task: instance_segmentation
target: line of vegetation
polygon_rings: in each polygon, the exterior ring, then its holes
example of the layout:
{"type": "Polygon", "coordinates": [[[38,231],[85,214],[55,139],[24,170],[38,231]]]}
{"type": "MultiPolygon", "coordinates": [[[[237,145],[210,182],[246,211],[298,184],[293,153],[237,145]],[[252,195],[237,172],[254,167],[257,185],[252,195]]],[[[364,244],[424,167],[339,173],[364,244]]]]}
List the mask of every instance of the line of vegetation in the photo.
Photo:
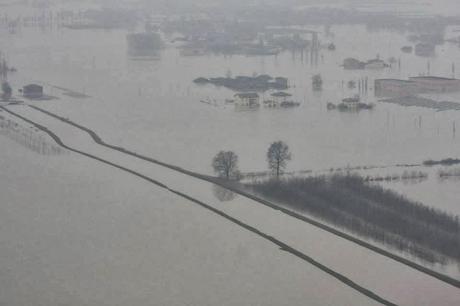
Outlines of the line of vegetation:
{"type": "Polygon", "coordinates": [[[282,180],[278,179],[256,182],[247,185],[252,191],[268,199],[273,200],[295,210],[313,215],[361,236],[372,239],[432,263],[445,263],[448,258],[460,260],[460,224],[458,216],[454,216],[439,210],[425,206],[417,202],[412,201],[392,191],[367,183],[364,178],[354,175],[334,175],[328,176],[301,178],[294,178],[282,180]]]}
{"type": "Polygon", "coordinates": [[[427,160],[423,162],[423,165],[428,166],[434,166],[439,165],[448,166],[460,164],[460,159],[452,158],[446,158],[448,159],[437,160],[439,161],[431,160],[427,160]]]}
{"type": "Polygon", "coordinates": [[[12,88],[8,82],[4,81],[2,84],[1,88],[2,92],[0,95],[0,99],[6,101],[8,101],[12,96],[12,92],[13,92],[12,88]]]}
{"type": "MultiPolygon", "coordinates": [[[[370,170],[377,169],[384,169],[393,167],[398,168],[412,168],[421,166],[421,164],[397,164],[393,166],[389,165],[385,166],[370,165],[339,168],[331,168],[323,170],[318,171],[318,173],[322,173],[329,172],[329,174],[336,172],[340,174],[343,173],[348,173],[352,171],[370,170]]],[[[399,175],[399,174],[388,175],[366,176],[366,180],[371,181],[380,181],[397,180],[401,180],[424,179],[428,177],[427,173],[420,171],[410,171],[406,170],[403,174],[399,175]]],[[[241,172],[239,177],[243,180],[263,179],[264,178],[273,175],[272,171],[258,171],[254,172],[241,172]]],[[[313,174],[313,170],[309,169],[307,170],[300,170],[287,172],[283,172],[284,177],[287,175],[292,176],[304,176],[308,174],[313,174]]]]}
{"type": "MultiPolygon", "coordinates": [[[[250,172],[240,173],[240,176],[241,180],[247,180],[262,179],[273,175],[272,171],[256,171],[254,172],[250,172]]],[[[299,171],[295,171],[283,172],[283,176],[303,176],[314,173],[313,172],[313,170],[297,170],[299,171]]]]}
{"type": "MultiPolygon", "coordinates": [[[[425,172],[419,171],[410,171],[406,170],[401,174],[396,173],[384,175],[376,174],[378,175],[363,175],[363,179],[367,182],[390,182],[413,181],[422,181],[427,179],[429,175],[425,172]]],[[[270,171],[262,171],[260,172],[254,172],[240,173],[241,180],[247,180],[264,179],[270,177],[273,173],[270,171]]],[[[282,177],[291,176],[304,176],[313,176],[314,174],[313,170],[303,170],[299,171],[284,172],[282,177]]],[[[345,170],[341,168],[329,170],[329,174],[334,172],[339,174],[348,173],[353,170],[345,170]]],[[[360,170],[367,170],[372,168],[361,167],[360,170]]]]}
{"type": "Polygon", "coordinates": [[[38,134],[36,130],[29,128],[24,127],[16,122],[6,118],[0,115],[0,135],[5,136],[19,144],[37,153],[44,155],[58,155],[64,152],[62,148],[52,143],[42,136],[43,135],[38,134]]]}
{"type": "MultiPolygon", "coordinates": [[[[243,188],[247,188],[249,192],[277,202],[287,207],[319,218],[357,234],[410,254],[431,263],[445,264],[450,258],[460,262],[460,226],[459,217],[410,200],[394,192],[371,183],[385,181],[424,180],[429,175],[421,171],[405,171],[401,174],[382,176],[362,176],[354,175],[349,171],[331,171],[329,175],[304,177],[294,176],[281,176],[292,157],[288,145],[281,141],[276,141],[269,146],[266,156],[270,173],[274,176],[265,180],[260,174],[252,176],[253,182],[244,184],[236,183],[243,188]],[[263,178],[256,182],[255,177],[263,178]]],[[[221,151],[214,157],[212,165],[216,174],[222,179],[235,182],[247,177],[238,170],[238,156],[233,151],[221,151]]]]}

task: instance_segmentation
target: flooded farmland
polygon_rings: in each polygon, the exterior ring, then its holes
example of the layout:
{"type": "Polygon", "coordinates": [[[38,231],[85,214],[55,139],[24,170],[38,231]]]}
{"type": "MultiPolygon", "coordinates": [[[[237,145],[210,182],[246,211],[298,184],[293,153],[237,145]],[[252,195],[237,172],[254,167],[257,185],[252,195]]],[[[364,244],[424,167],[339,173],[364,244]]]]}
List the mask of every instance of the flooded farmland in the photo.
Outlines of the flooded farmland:
{"type": "MultiPolygon", "coordinates": [[[[460,23],[443,19],[460,13],[456,2],[444,0],[445,4],[387,1],[371,5],[364,1],[336,1],[320,6],[307,1],[295,5],[295,11],[318,10],[318,20],[297,25],[279,23],[268,26],[253,44],[230,51],[203,44],[204,38],[184,30],[195,19],[209,21],[203,16],[176,12],[167,16],[163,6],[158,14],[151,13],[145,25],[108,27],[84,22],[82,11],[106,8],[108,3],[47,1],[6,5],[3,20],[21,18],[31,24],[6,25],[0,28],[0,55],[14,70],[9,71],[7,80],[13,89],[14,104],[2,99],[0,115],[10,125],[16,119],[27,137],[40,141],[21,140],[40,148],[27,151],[31,145],[18,146],[17,137],[2,138],[5,146],[13,148],[3,155],[3,167],[19,161],[16,152],[25,160],[34,159],[33,151],[43,151],[42,142],[59,154],[43,154],[29,165],[37,171],[49,165],[57,176],[67,178],[84,193],[91,176],[91,170],[66,169],[66,159],[86,168],[80,153],[115,167],[162,184],[235,219],[292,246],[296,251],[311,255],[338,273],[349,277],[377,294],[409,306],[422,302],[391,287],[392,279],[403,277],[397,272],[403,265],[407,283],[414,282],[414,289],[429,286],[431,303],[447,293],[443,305],[458,302],[458,295],[431,280],[428,276],[401,263],[407,260],[458,281],[460,277],[459,263],[454,261],[432,264],[372,240],[357,236],[364,241],[401,257],[395,266],[385,257],[301,222],[257,206],[253,200],[222,187],[188,177],[190,173],[213,177],[213,157],[221,150],[236,152],[240,173],[248,182],[252,176],[262,180],[271,178],[267,164],[267,149],[273,141],[281,140],[288,144],[292,158],[287,164],[284,177],[358,173],[373,185],[388,188],[412,200],[455,216],[460,216],[459,165],[425,165],[425,161],[460,157],[460,91],[424,91],[390,100],[376,93],[375,80],[396,80],[409,83],[413,77],[432,77],[453,80],[460,79],[460,23]],[[270,80],[271,87],[254,90],[261,105],[238,108],[239,93],[254,94],[251,90],[219,85],[230,80],[250,80],[259,78],[270,80]],[[130,49],[130,34],[151,30],[157,34],[163,45],[148,56],[133,55],[130,49]],[[427,34],[414,26],[367,23],[368,14],[380,14],[393,20],[416,16],[435,20],[433,33],[427,34]],[[376,266],[368,275],[363,267],[351,265],[327,251],[327,245],[338,254],[340,249],[349,257],[356,256],[376,266]],[[319,19],[330,8],[348,11],[356,20],[322,23],[319,19]],[[306,44],[300,48],[269,47],[269,43],[286,33],[306,44]],[[25,84],[38,84],[46,94],[39,99],[25,99],[25,84]],[[131,157],[98,148],[93,141],[100,139],[118,149],[130,151],[131,157]],[[161,163],[154,166],[135,159],[137,153],[161,163]],[[60,154],[67,149],[53,146],[56,139],[71,147],[71,154],[60,154]],[[355,100],[369,107],[339,106],[355,100]],[[389,270],[389,278],[377,281],[374,276],[389,270]],[[287,79],[287,88],[277,89],[279,79],[287,79]],[[178,173],[163,169],[164,165],[180,168],[178,173]],[[299,231],[305,234],[305,241],[295,236],[299,231]],[[314,247],[317,236],[325,241],[314,247]],[[436,41],[427,47],[420,41],[436,41]],[[347,63],[356,64],[358,68],[347,68],[347,63]],[[198,82],[199,78],[218,82],[198,82]]],[[[141,195],[132,200],[125,196],[121,202],[92,189],[88,198],[101,198],[104,204],[130,205],[131,200],[139,204],[129,213],[135,215],[146,208],[141,202],[168,203],[162,214],[180,214],[184,225],[188,222],[179,207],[190,198],[179,199],[163,190],[150,191],[123,176],[104,184],[104,170],[95,167],[96,181],[108,193],[115,188],[135,186],[141,195]]],[[[248,238],[247,245],[226,245],[227,259],[258,256],[269,249],[266,245],[257,246],[258,254],[248,253],[246,247],[256,238],[248,238]]],[[[335,305],[342,297],[364,305],[380,300],[356,298],[343,283],[328,303],[335,305]]],[[[33,192],[26,198],[10,183],[2,192],[10,203],[34,202],[33,192]]],[[[238,301],[269,304],[270,299],[259,299],[263,290],[254,284],[254,295],[250,290],[238,301]]],[[[218,291],[207,299],[191,293],[186,296],[196,303],[220,303],[225,293],[218,291]]],[[[257,273],[265,273],[266,265],[285,259],[272,254],[258,265],[250,261],[257,273]]],[[[107,234],[108,228],[97,227],[93,233],[78,232],[96,239],[117,239],[107,234]]],[[[136,1],[121,1],[113,8],[130,12],[139,9],[136,1]]],[[[202,230],[195,222],[216,222],[210,217],[196,214],[190,226],[200,235],[202,230]]],[[[291,288],[292,304],[298,304],[314,291],[301,296],[299,286],[291,288]]],[[[220,40],[221,23],[228,22],[235,27],[231,20],[220,21],[216,16],[210,18],[217,28],[213,43],[220,40]]],[[[161,302],[182,305],[185,301],[170,291],[161,302]]],[[[239,270],[239,275],[232,280],[232,296],[241,291],[237,279],[249,277],[239,270]]],[[[56,268],[57,276],[69,280],[67,286],[83,289],[70,281],[69,271],[56,268]]],[[[54,195],[44,209],[51,211],[59,204],[60,195],[54,195]]],[[[91,255],[98,257],[97,269],[104,269],[103,250],[97,250],[91,255]]],[[[157,257],[158,263],[148,267],[166,275],[159,263],[165,260],[166,253],[157,257]]],[[[47,184],[58,184],[52,178],[36,189],[43,199],[47,184]]],[[[26,209],[8,207],[8,216],[20,216],[26,209]]],[[[134,228],[131,234],[142,239],[150,239],[141,228],[134,228]]],[[[187,284],[170,275],[168,282],[187,288],[187,284]]],[[[203,240],[199,242],[208,252],[218,247],[203,240]]],[[[101,303],[97,290],[90,293],[93,303],[101,303]]],[[[18,239],[39,239],[21,231],[18,239]]],[[[219,233],[209,239],[230,239],[226,233],[219,233]]],[[[129,275],[134,283],[153,278],[146,273],[141,280],[129,275]]],[[[94,222],[109,222],[99,211],[94,222]]],[[[210,273],[204,283],[216,282],[216,274],[210,273]]],[[[321,279],[321,291],[329,285],[329,278],[321,279]]],[[[49,233],[50,229],[37,220],[34,224],[49,233]]],[[[56,284],[48,283],[36,290],[55,288],[56,284]]],[[[134,300],[135,289],[129,291],[127,303],[134,300]]],[[[198,272],[187,269],[188,282],[198,272]]],[[[113,212],[122,215],[127,208],[120,206],[113,212]]],[[[36,282],[44,276],[36,271],[32,280],[36,282]]],[[[331,223],[331,228],[356,235],[331,223]]],[[[53,244],[52,251],[69,253],[53,244]]],[[[129,25],[132,15],[120,16],[129,25]]],[[[86,205],[82,214],[88,216],[92,212],[86,205]]],[[[55,301],[53,296],[46,296],[42,301],[55,301]]],[[[78,220],[72,219],[72,227],[79,227],[78,220]]],[[[248,12],[259,11],[256,6],[247,8],[248,12]]],[[[106,246],[116,252],[124,252],[117,247],[106,246]]],[[[186,4],[178,4],[179,8],[191,10],[186,4]]],[[[165,227],[175,226],[171,217],[165,227]]],[[[306,280],[295,275],[297,284],[306,280]]],[[[25,178],[27,169],[16,175],[25,178]]],[[[40,249],[40,256],[46,257],[47,251],[40,249]]],[[[33,258],[27,258],[32,266],[37,263],[33,258]]],[[[169,243],[163,236],[157,243],[169,243]]],[[[169,245],[175,253],[180,246],[169,245]]],[[[218,9],[208,9],[219,17],[218,9]]],[[[288,269],[298,269],[291,261],[288,269]]],[[[322,306],[322,296],[314,302],[322,306]]],[[[26,252],[36,252],[36,248],[29,247],[26,252]]],[[[8,257],[17,251],[10,247],[8,257]]],[[[27,271],[20,267],[23,279],[27,271]]],[[[67,189],[66,196],[76,196],[67,189]]],[[[279,288],[281,296],[288,289],[279,288]]],[[[149,210],[152,219],[158,214],[149,210]]],[[[33,183],[26,179],[27,189],[33,183]]],[[[78,275],[83,281],[89,275],[78,275]]],[[[8,168],[8,177],[15,172],[8,168]]],[[[251,282],[260,282],[252,275],[251,282]]],[[[190,260],[197,261],[195,252],[190,260]]],[[[130,243],[129,236],[122,243],[130,243]]]]}
{"type": "Polygon", "coordinates": [[[46,103],[46,107],[88,124],[110,139],[167,161],[204,173],[211,172],[209,160],[221,148],[233,149],[241,155],[241,168],[247,172],[265,169],[264,151],[272,139],[286,139],[290,144],[295,158],[289,166],[293,169],[319,169],[333,167],[419,163],[427,159],[440,159],[456,155],[460,148],[460,135],[453,135],[452,126],[460,118],[457,111],[437,112],[433,110],[414,107],[407,108],[378,102],[373,94],[372,85],[363,100],[377,104],[373,110],[356,113],[342,113],[327,111],[327,104],[358,93],[358,89],[349,89],[342,83],[367,77],[371,85],[375,78],[403,78],[426,73],[428,61],[435,75],[451,75],[451,63],[460,61],[460,50],[456,45],[446,44],[439,47],[436,56],[428,59],[402,53],[399,48],[407,43],[404,34],[385,30],[369,31],[363,26],[331,26],[337,51],[322,50],[317,62],[311,63],[309,53],[284,52],[276,56],[236,56],[208,55],[197,57],[182,57],[172,45],[161,52],[159,59],[148,61],[139,61],[128,58],[124,31],[75,31],[64,29],[45,31],[26,29],[14,36],[3,33],[9,43],[5,45],[11,62],[15,63],[20,72],[13,76],[13,82],[39,81],[49,86],[49,92],[58,95],[62,92],[52,86],[68,88],[91,96],[85,99],[67,97],[46,103]],[[262,109],[255,112],[235,112],[232,105],[225,104],[225,99],[233,99],[234,91],[210,85],[197,85],[192,82],[196,77],[225,75],[229,70],[233,75],[276,74],[289,78],[289,91],[301,104],[299,108],[282,110],[262,109]],[[401,68],[393,67],[380,71],[346,71],[341,66],[342,59],[351,56],[368,59],[378,56],[384,59],[394,57],[401,60],[401,68]],[[311,87],[311,77],[321,71],[325,89],[315,93],[311,87]],[[212,104],[199,103],[208,98],[212,100],[212,104]],[[82,36],[92,38],[81,41],[82,36]],[[371,42],[363,46],[362,41],[371,42]]]}

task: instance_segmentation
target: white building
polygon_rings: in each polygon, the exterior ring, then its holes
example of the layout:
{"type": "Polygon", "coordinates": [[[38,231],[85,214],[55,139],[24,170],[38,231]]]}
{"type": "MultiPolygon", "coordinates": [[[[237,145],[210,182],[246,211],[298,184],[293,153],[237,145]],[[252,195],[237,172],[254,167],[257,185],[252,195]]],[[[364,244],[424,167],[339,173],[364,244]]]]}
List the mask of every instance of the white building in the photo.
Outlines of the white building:
{"type": "Polygon", "coordinates": [[[235,110],[240,111],[252,110],[256,109],[260,107],[259,96],[257,93],[237,93],[239,94],[235,94],[235,110]]]}

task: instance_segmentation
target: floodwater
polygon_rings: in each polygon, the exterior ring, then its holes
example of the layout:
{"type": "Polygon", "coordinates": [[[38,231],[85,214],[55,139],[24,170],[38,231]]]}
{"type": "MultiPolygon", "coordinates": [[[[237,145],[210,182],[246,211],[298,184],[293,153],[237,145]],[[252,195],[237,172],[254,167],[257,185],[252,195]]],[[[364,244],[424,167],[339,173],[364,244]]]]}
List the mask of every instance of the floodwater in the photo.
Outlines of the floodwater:
{"type": "MultiPolygon", "coordinates": [[[[212,184],[155,164],[144,161],[96,144],[85,132],[26,106],[15,106],[10,109],[40,124],[45,125],[55,132],[68,145],[138,172],[162,183],[172,190],[178,191],[188,195],[240,221],[253,227],[264,234],[279,240],[304,253],[330,268],[350,278],[359,284],[399,305],[413,305],[428,304],[451,305],[460,302],[460,292],[454,287],[390,259],[313,226],[309,224],[242,196],[228,198],[222,202],[222,198],[218,197],[212,184]],[[399,286],[395,286],[395,281],[401,282],[399,286]]],[[[443,266],[434,266],[429,268],[437,269],[455,278],[459,277],[459,270],[455,264],[443,266]]],[[[192,224],[196,222],[206,224],[206,219],[191,219],[192,224]]],[[[209,212],[208,217],[220,217],[209,212]]],[[[158,208],[161,202],[153,201],[158,208]]],[[[69,157],[75,157],[72,152],[69,157]]],[[[282,251],[276,246],[276,251],[282,251]]],[[[190,201],[190,205],[197,205],[190,201]]],[[[144,180],[136,180],[140,183],[144,180]]],[[[120,171],[119,175],[124,176],[120,171]]],[[[198,204],[197,208],[202,209],[198,204]]]]}
{"type": "Polygon", "coordinates": [[[373,301],[335,280],[313,266],[295,259],[268,242],[195,206],[190,202],[118,170],[73,154],[58,156],[41,156],[1,136],[2,156],[0,160],[2,193],[0,243],[1,247],[0,266],[0,305],[196,305],[280,305],[286,302],[290,305],[304,305],[306,300],[311,305],[378,305],[373,301]]]}
{"type": "MultiPolygon", "coordinates": [[[[284,139],[289,145],[294,157],[287,170],[318,170],[362,166],[390,166],[458,156],[460,149],[460,136],[453,131],[454,122],[460,128],[460,112],[405,107],[378,102],[373,95],[373,80],[377,78],[403,78],[424,74],[453,77],[452,64],[460,68],[460,47],[447,43],[436,47],[436,56],[428,58],[400,52],[401,46],[414,45],[406,40],[409,34],[386,29],[377,30],[359,26],[333,26],[329,29],[318,27],[307,28],[319,31],[321,43],[335,42],[337,51],[321,50],[316,57],[307,52],[285,52],[276,56],[228,56],[211,54],[197,57],[183,57],[169,39],[166,48],[153,60],[138,60],[128,57],[126,42],[127,30],[85,30],[21,28],[15,35],[0,29],[0,49],[18,72],[9,76],[15,89],[32,82],[44,84],[46,93],[58,99],[32,102],[93,129],[106,141],[187,169],[210,174],[212,157],[220,150],[233,150],[239,155],[241,171],[246,172],[266,170],[265,152],[271,142],[284,139]],[[290,92],[301,105],[298,109],[261,109],[249,112],[237,112],[223,100],[233,97],[234,92],[210,85],[197,87],[192,81],[198,77],[264,74],[289,77],[290,92]],[[377,105],[372,111],[345,113],[327,110],[325,104],[358,94],[358,89],[348,90],[346,84],[350,80],[357,81],[365,77],[369,80],[370,90],[362,95],[363,100],[377,105]],[[384,70],[347,71],[340,67],[344,58],[351,57],[366,60],[378,57],[386,60],[392,56],[399,62],[384,70]],[[310,79],[318,72],[322,75],[324,86],[322,92],[313,92],[310,79]],[[59,87],[86,94],[88,98],[70,97],[59,87]],[[199,102],[208,98],[215,103],[207,104],[199,102]]],[[[183,208],[185,203],[160,191],[141,186],[125,177],[106,182],[114,174],[102,166],[86,174],[89,165],[71,155],[47,157],[37,161],[5,138],[1,145],[12,149],[3,155],[14,164],[22,164],[21,171],[14,171],[3,164],[12,179],[23,183],[2,182],[11,196],[9,205],[1,215],[8,229],[0,237],[8,249],[0,262],[19,271],[13,282],[0,287],[0,294],[11,292],[23,297],[22,305],[41,297],[37,304],[64,303],[83,304],[80,293],[88,291],[93,305],[108,302],[124,304],[116,297],[124,289],[126,301],[144,302],[162,296],[164,304],[204,303],[229,304],[276,302],[289,289],[290,304],[299,304],[319,292],[328,292],[328,297],[319,296],[310,304],[335,304],[339,301],[353,301],[353,305],[370,303],[347,288],[337,288],[337,284],[310,267],[301,270],[292,259],[266,251],[270,247],[230,228],[205,235],[223,225],[205,213],[183,208]],[[203,282],[190,286],[202,272],[183,265],[163,267],[164,259],[173,254],[180,254],[184,244],[165,245],[180,236],[188,242],[186,256],[193,264],[224,258],[220,275],[205,274],[203,282]],[[29,172],[42,173],[44,164],[53,168],[42,185],[35,187],[29,172]],[[189,225],[163,237],[157,233],[180,224],[189,225]],[[308,284],[309,292],[292,285],[277,288],[278,284],[291,284],[294,276],[298,284],[308,284]],[[226,238],[236,235],[246,243],[242,246],[230,244],[226,238]],[[55,240],[55,229],[63,227],[66,241],[55,240]],[[248,261],[232,274],[235,257],[248,261]],[[205,286],[218,283],[218,292],[205,294],[205,286]],[[159,276],[168,279],[163,285],[146,283],[159,276]],[[162,202],[167,208],[159,212],[149,204],[162,202]],[[16,241],[24,241],[22,257],[18,255],[16,241]],[[244,292],[240,300],[220,300],[224,297],[240,297],[235,292],[244,292]],[[162,253],[152,263],[150,256],[160,249],[162,253]],[[132,225],[125,225],[127,212],[133,218],[132,225]],[[161,247],[144,245],[146,241],[156,241],[161,247]],[[62,190],[59,194],[49,192],[47,186],[62,190]],[[102,288],[97,286],[108,279],[115,280],[102,288]],[[61,206],[60,200],[64,195],[70,201],[61,206]],[[251,283],[251,290],[240,287],[242,283],[251,283]],[[268,295],[264,288],[275,288],[279,289],[268,295]],[[127,197],[128,189],[136,194],[136,198],[127,197]],[[259,263],[260,256],[268,253],[269,257],[259,263]],[[179,214],[179,221],[165,218],[179,214]],[[172,289],[161,286],[180,283],[172,289]],[[334,285],[333,294],[324,289],[334,285]],[[174,278],[186,271],[183,279],[174,278]],[[98,211],[91,205],[102,204],[98,211]],[[160,222],[152,228],[152,219],[160,222]],[[192,240],[203,235],[203,240],[192,240]],[[191,235],[184,238],[184,231],[191,235]]],[[[419,288],[434,281],[409,269],[408,273],[387,260],[296,222],[288,223],[285,218],[265,209],[248,205],[247,200],[175,175],[165,176],[153,166],[149,171],[140,163],[136,166],[159,179],[165,179],[228,212],[296,244],[340,271],[408,304],[420,304],[422,298],[394,286],[393,278],[379,279],[380,274],[390,273],[416,281],[419,288]],[[366,267],[348,262],[347,258],[361,258],[374,268],[368,273],[366,267]],[[299,239],[299,228],[307,234],[299,239]]],[[[430,178],[419,183],[407,184],[396,182],[382,184],[426,204],[460,215],[458,180],[436,180],[436,167],[429,171],[430,178]]],[[[443,297],[444,286],[438,284],[425,293],[431,298],[443,297]]],[[[459,268],[451,266],[432,268],[458,278],[459,268]]],[[[460,102],[459,93],[435,97],[460,102]]],[[[457,27],[446,29],[445,38],[458,36],[457,27]]],[[[373,175],[385,175],[395,168],[391,167],[385,170],[373,169],[373,175]]],[[[446,305],[459,297],[454,293],[444,295],[446,305]]],[[[79,144],[80,133],[74,133],[72,142],[79,144]]]]}
{"type": "Polygon", "coordinates": [[[353,9],[358,9],[363,11],[378,12],[391,12],[395,11],[401,14],[418,15],[436,15],[455,16],[460,14],[460,10],[458,6],[458,2],[455,0],[426,0],[422,1],[416,0],[377,0],[373,1],[359,0],[338,0],[326,1],[323,3],[318,3],[318,1],[306,0],[307,4],[301,7],[339,7],[353,9]]]}
{"type": "MultiPolygon", "coordinates": [[[[42,106],[89,126],[109,141],[139,151],[170,163],[203,173],[211,173],[210,161],[216,152],[223,149],[233,150],[240,156],[240,167],[243,172],[266,170],[265,153],[270,142],[281,139],[290,145],[293,157],[288,170],[325,169],[332,167],[368,165],[389,165],[419,163],[427,159],[439,159],[454,156],[460,151],[460,135],[455,135],[452,128],[455,121],[460,127],[460,113],[456,111],[437,112],[429,109],[409,108],[377,102],[371,89],[375,78],[401,78],[428,73],[428,66],[432,75],[452,77],[452,62],[460,68],[460,50],[458,46],[448,43],[438,46],[434,57],[426,58],[400,52],[400,47],[412,44],[407,41],[407,34],[388,30],[370,30],[363,26],[332,26],[328,32],[323,28],[317,28],[322,43],[335,42],[337,51],[321,50],[316,59],[307,52],[285,52],[277,56],[235,56],[209,55],[198,57],[182,57],[174,44],[169,44],[156,60],[134,60],[127,55],[126,30],[95,31],[60,29],[22,29],[13,35],[2,30],[0,48],[19,72],[9,77],[16,88],[28,82],[38,82],[67,88],[92,96],[86,100],[64,96],[59,89],[47,87],[47,94],[61,97],[56,101],[36,102],[42,106]],[[235,112],[233,106],[224,104],[224,100],[232,97],[234,92],[211,85],[199,86],[191,82],[198,77],[264,74],[288,77],[293,98],[303,104],[297,109],[265,109],[249,112],[235,112]],[[343,98],[359,94],[358,89],[348,90],[346,84],[350,80],[358,81],[366,76],[369,81],[369,92],[362,95],[363,101],[376,103],[374,110],[357,113],[344,113],[326,110],[327,102],[337,103],[343,98]],[[382,70],[349,71],[340,67],[343,59],[350,56],[365,60],[379,56],[383,59],[396,58],[401,64],[382,70]],[[325,83],[322,92],[314,92],[311,87],[311,76],[320,72],[325,83]],[[199,101],[210,98],[216,105],[205,104],[199,101]]],[[[445,37],[455,37],[455,28],[447,28],[445,37]]],[[[443,98],[456,101],[460,96],[454,94],[443,98]]]]}

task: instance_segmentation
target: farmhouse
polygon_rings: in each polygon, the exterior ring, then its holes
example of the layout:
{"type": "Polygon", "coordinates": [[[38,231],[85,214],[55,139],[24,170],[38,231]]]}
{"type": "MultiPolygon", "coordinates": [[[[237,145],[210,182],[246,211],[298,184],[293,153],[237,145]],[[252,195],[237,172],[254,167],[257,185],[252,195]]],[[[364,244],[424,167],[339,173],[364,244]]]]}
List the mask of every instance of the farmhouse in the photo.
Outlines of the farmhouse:
{"type": "Polygon", "coordinates": [[[31,84],[24,86],[22,92],[24,97],[32,99],[39,99],[43,97],[43,87],[39,85],[35,84],[31,84]]]}
{"type": "Polygon", "coordinates": [[[434,45],[430,43],[420,43],[415,46],[415,54],[419,56],[427,57],[432,56],[435,54],[435,45],[434,45]]]}
{"type": "Polygon", "coordinates": [[[260,106],[259,99],[259,95],[256,93],[237,93],[239,94],[235,94],[235,109],[240,111],[241,110],[247,110],[256,109],[260,106]]]}

